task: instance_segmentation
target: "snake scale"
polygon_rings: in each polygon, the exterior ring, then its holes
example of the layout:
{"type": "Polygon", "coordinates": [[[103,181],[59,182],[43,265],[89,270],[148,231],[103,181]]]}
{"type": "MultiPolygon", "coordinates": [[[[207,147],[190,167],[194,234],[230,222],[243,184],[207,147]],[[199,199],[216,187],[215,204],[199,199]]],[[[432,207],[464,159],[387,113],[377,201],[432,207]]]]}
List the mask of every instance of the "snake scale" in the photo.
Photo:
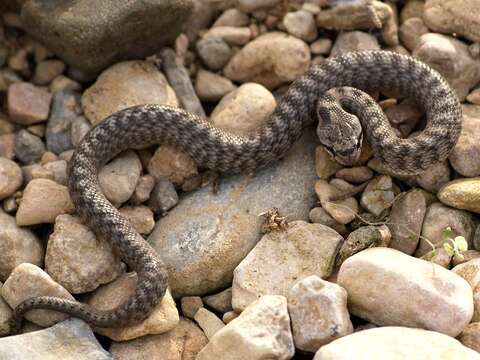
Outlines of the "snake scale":
{"type": "MultiPolygon", "coordinates": [[[[339,100],[343,105],[357,112],[375,156],[390,169],[400,174],[413,174],[422,172],[431,165],[446,158],[457,142],[461,129],[461,107],[456,95],[445,80],[434,70],[414,58],[385,51],[349,52],[329,59],[322,64],[312,68],[301,78],[294,81],[262,128],[257,132],[245,137],[229,134],[213,126],[207,121],[180,109],[156,105],[140,105],[114,113],[89,132],[77,147],[69,164],[69,189],[77,211],[96,234],[112,242],[122,259],[139,276],[135,292],[125,303],[110,311],[100,311],[80,302],[45,296],[27,299],[15,308],[8,332],[16,331],[25,312],[39,308],[60,311],[82,319],[96,327],[113,327],[131,324],[145,319],[164,296],[168,283],[166,270],[159,256],[107,200],[100,190],[97,174],[102,165],[127,148],[140,148],[160,143],[173,145],[191,155],[198,165],[225,173],[249,171],[269,164],[281,158],[301,135],[303,130],[317,112],[329,119],[328,100],[333,101],[334,95],[329,95],[326,108],[318,105],[318,99],[329,89],[348,86],[364,90],[393,90],[401,95],[413,97],[426,113],[427,124],[422,133],[413,138],[403,139],[396,137],[384,115],[380,109],[354,95],[352,100],[339,100]]],[[[350,152],[347,138],[349,131],[337,130],[323,132],[327,147],[341,157],[350,158],[350,152]],[[334,149],[336,143],[340,144],[340,148],[334,149]]]]}

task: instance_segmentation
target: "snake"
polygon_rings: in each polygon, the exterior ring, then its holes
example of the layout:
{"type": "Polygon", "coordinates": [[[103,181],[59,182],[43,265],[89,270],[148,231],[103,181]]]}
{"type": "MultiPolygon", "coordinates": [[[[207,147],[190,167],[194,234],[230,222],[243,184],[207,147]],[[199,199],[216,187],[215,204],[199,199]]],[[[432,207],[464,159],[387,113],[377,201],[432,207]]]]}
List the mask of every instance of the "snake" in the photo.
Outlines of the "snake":
{"type": "Polygon", "coordinates": [[[146,319],[163,298],[168,287],[168,273],[161,257],[105,197],[100,188],[97,175],[102,166],[121,152],[130,149],[138,149],[157,144],[169,144],[190,155],[198,165],[224,173],[250,172],[280,160],[318,115],[321,119],[317,131],[325,148],[342,163],[356,160],[363,136],[358,133],[362,127],[376,157],[388,168],[399,174],[420,174],[432,165],[447,158],[458,140],[461,130],[461,105],[454,91],[439,73],[424,63],[410,56],[382,50],[347,52],[327,59],[323,63],[311,67],[303,76],[292,82],[272,113],[258,130],[243,136],[232,134],[214,126],[207,120],[179,108],[150,104],[134,106],[112,114],[90,130],[76,148],[68,166],[68,188],[77,212],[97,235],[111,242],[123,261],[139,276],[135,290],[124,303],[109,311],[101,311],[79,301],[49,296],[33,297],[25,300],[15,307],[6,332],[13,333],[19,329],[22,318],[27,311],[34,309],[48,309],[62,312],[81,319],[96,327],[116,327],[134,324],[146,319]],[[427,121],[424,130],[416,136],[408,138],[398,138],[378,105],[363,93],[376,90],[394,91],[401,96],[413,98],[425,112],[427,121]],[[346,115],[344,110],[352,111],[356,119],[346,115]]]}

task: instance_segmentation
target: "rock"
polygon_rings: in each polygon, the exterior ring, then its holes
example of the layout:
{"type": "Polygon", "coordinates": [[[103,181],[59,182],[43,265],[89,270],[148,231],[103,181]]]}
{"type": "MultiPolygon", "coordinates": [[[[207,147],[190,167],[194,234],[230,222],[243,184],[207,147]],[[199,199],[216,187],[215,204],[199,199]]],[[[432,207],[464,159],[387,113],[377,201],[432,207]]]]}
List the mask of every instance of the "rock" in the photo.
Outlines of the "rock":
{"type": "Polygon", "coordinates": [[[344,224],[337,222],[334,218],[330,216],[326,210],[320,207],[315,207],[310,211],[309,216],[310,221],[314,223],[318,223],[329,227],[333,229],[339,233],[339,234],[344,235],[348,232],[344,224]]]}
{"type": "Polygon", "coordinates": [[[22,263],[31,263],[39,266],[43,263],[44,247],[42,241],[29,229],[19,227],[15,221],[15,218],[5,213],[0,208],[0,280],[5,281],[13,269],[18,265],[22,263]]]}
{"type": "MultiPolygon", "coordinates": [[[[40,268],[35,265],[27,263],[22,263],[13,270],[1,289],[1,294],[10,307],[14,308],[26,299],[37,296],[53,296],[71,300],[75,300],[71,294],[64,288],[53,280],[49,275],[40,268]]],[[[46,327],[50,326],[58,322],[66,319],[68,315],[50,310],[36,309],[38,310],[32,310],[26,313],[25,318],[30,321],[38,325],[46,327]]]]}
{"type": "Polygon", "coordinates": [[[307,42],[311,42],[317,38],[318,34],[317,28],[313,14],[307,11],[303,10],[299,10],[294,12],[290,12],[285,15],[283,19],[283,24],[285,28],[289,34],[307,42]]]}
{"type": "Polygon", "coordinates": [[[45,145],[39,137],[32,134],[26,130],[22,128],[17,134],[15,140],[15,156],[21,161],[26,164],[35,162],[39,160],[42,156],[45,151],[45,145]]]}
{"type": "Polygon", "coordinates": [[[38,87],[26,82],[19,82],[13,84],[8,87],[7,102],[8,110],[10,118],[13,122],[23,125],[29,125],[45,121],[48,117],[51,99],[51,94],[42,88],[38,87]]]}
{"type": "Polygon", "coordinates": [[[315,150],[315,158],[316,172],[318,177],[323,180],[327,180],[328,179],[337,172],[337,170],[341,169],[342,165],[338,164],[334,159],[325,149],[322,145],[318,145],[315,150]]]}
{"type": "Polygon", "coordinates": [[[336,266],[339,266],[348,258],[359,252],[368,248],[380,246],[382,245],[382,234],[379,228],[370,225],[368,226],[363,226],[353,231],[348,235],[347,239],[343,242],[336,258],[336,266]]]}
{"type": "Polygon", "coordinates": [[[82,86],[76,81],[68,77],[63,75],[60,75],[54,78],[50,84],[49,88],[52,93],[54,93],[58,91],[68,91],[79,92],[82,90],[82,86]]]}
{"type": "MultiPolygon", "coordinates": [[[[111,328],[95,328],[95,332],[108,337],[115,341],[123,341],[130,340],[150,334],[161,334],[171,330],[179,323],[179,314],[168,289],[165,296],[162,300],[153,310],[149,317],[140,323],[127,326],[111,328]]],[[[137,283],[137,277],[136,273],[127,273],[122,275],[114,281],[97,289],[88,300],[88,304],[100,310],[111,310],[128,300],[133,293],[137,283]]]]}
{"type": "Polygon", "coordinates": [[[134,58],[144,58],[175,38],[180,31],[182,24],[188,17],[192,8],[192,1],[187,0],[175,1],[170,0],[162,1],[151,1],[143,3],[134,3],[127,1],[104,1],[94,6],[88,1],[77,1],[66,7],[58,0],[47,4],[39,0],[34,0],[22,8],[22,20],[26,31],[33,37],[45,45],[67,63],[86,72],[95,73],[113,63],[134,58]]]}
{"type": "Polygon", "coordinates": [[[399,29],[399,33],[400,39],[402,43],[408,50],[413,51],[419,42],[421,36],[429,32],[429,29],[425,25],[421,17],[411,17],[403,22],[399,29]]]}
{"type": "Polygon", "coordinates": [[[287,309],[287,303],[286,298],[282,296],[266,295],[253,303],[236,318],[221,329],[199,353],[196,360],[208,360],[216,358],[226,358],[227,355],[229,360],[238,360],[247,359],[252,360],[271,359],[286,360],[292,358],[294,354],[294,345],[290,328],[290,320],[287,309]],[[235,343],[235,347],[231,346],[235,343]]]}
{"type": "MultiPolygon", "coordinates": [[[[1,331],[6,331],[3,329],[9,329],[10,327],[10,323],[9,323],[13,314],[12,310],[8,305],[3,299],[0,295],[0,332],[1,331]]],[[[3,285],[0,281],[0,293],[1,295],[1,289],[3,285]]],[[[0,337],[0,341],[1,343],[1,339],[0,337]]]]}
{"type": "Polygon", "coordinates": [[[141,174],[142,166],[140,160],[135,152],[131,150],[128,150],[118,156],[112,161],[103,167],[100,171],[98,177],[101,189],[106,198],[112,202],[117,207],[128,200],[132,195],[134,191],[141,174]]]}
{"type": "Polygon", "coordinates": [[[200,99],[200,100],[208,102],[216,102],[223,98],[226,95],[236,89],[236,86],[227,78],[209,71],[204,70],[200,69],[197,74],[195,89],[200,99]]]}
{"type": "Polygon", "coordinates": [[[23,182],[23,175],[20,167],[14,162],[6,158],[0,157],[0,201],[12,195],[19,189],[23,182]]]}
{"type": "Polygon", "coordinates": [[[175,298],[191,294],[201,295],[230,286],[233,270],[255,245],[260,238],[260,231],[263,220],[257,215],[273,207],[277,207],[283,213],[288,215],[289,221],[300,219],[307,219],[309,211],[317,201],[313,189],[315,180],[313,152],[316,145],[312,129],[307,129],[304,137],[293,147],[282,161],[258,172],[252,177],[245,174],[227,177],[221,181],[219,194],[214,195],[210,187],[205,187],[199,190],[185,195],[180,203],[163,218],[158,221],[156,227],[149,238],[151,244],[162,257],[170,273],[170,285],[175,298]]]}
{"type": "Polygon", "coordinates": [[[480,322],[474,322],[469,324],[468,324],[461,334],[458,339],[463,345],[472,349],[480,353],[480,322]]]}
{"type": "Polygon", "coordinates": [[[42,166],[48,171],[51,171],[53,174],[53,180],[59,184],[66,186],[68,178],[67,173],[67,162],[64,160],[56,160],[58,161],[53,161],[46,164],[42,166]]]}
{"type": "Polygon", "coordinates": [[[435,264],[411,257],[397,250],[385,248],[371,248],[356,254],[345,261],[338,272],[337,284],[345,288],[348,293],[348,300],[350,313],[381,326],[402,326],[422,328],[439,332],[453,337],[457,336],[470,321],[473,314],[473,299],[470,286],[466,281],[459,276],[435,264]]]}
{"type": "Polygon", "coordinates": [[[155,186],[151,194],[149,204],[157,214],[164,214],[171,209],[178,203],[179,199],[178,195],[172,182],[165,178],[159,177],[156,182],[155,186]]]}
{"type": "Polygon", "coordinates": [[[27,165],[22,167],[22,171],[24,180],[25,181],[23,182],[28,184],[31,180],[36,179],[48,179],[52,180],[54,179],[54,175],[52,171],[47,169],[41,165],[37,163],[38,164],[27,165]]]}
{"type": "Polygon", "coordinates": [[[266,8],[269,8],[274,6],[281,2],[279,1],[281,0],[237,0],[237,5],[239,9],[240,10],[247,13],[266,8]]]}
{"type": "Polygon", "coordinates": [[[429,167],[427,171],[420,175],[420,174],[413,177],[414,181],[422,188],[429,192],[436,193],[440,190],[440,188],[450,181],[451,172],[450,167],[448,160],[444,160],[446,161],[438,162],[429,167]]]}
{"type": "Polygon", "coordinates": [[[298,282],[291,288],[288,298],[288,308],[291,319],[293,335],[296,348],[304,351],[313,352],[317,351],[320,347],[338,338],[349,334],[353,332],[353,328],[347,308],[347,293],[344,289],[337,285],[324,280],[316,276],[310,276],[298,282]]]}
{"type": "Polygon", "coordinates": [[[104,239],[97,239],[93,232],[77,218],[70,215],[59,215],[56,219],[53,233],[49,236],[45,259],[45,271],[57,282],[67,289],[70,293],[75,294],[89,292],[97,288],[99,285],[108,283],[118,277],[122,272],[121,262],[112,245],[104,239]]]}
{"type": "Polygon", "coordinates": [[[480,213],[480,207],[478,201],[480,194],[480,178],[461,179],[453,180],[442,187],[437,194],[439,200],[443,203],[458,209],[468,210],[476,213],[480,213]]]}
{"type": "Polygon", "coordinates": [[[277,105],[275,98],[266,88],[261,85],[253,83],[246,83],[223,98],[213,111],[210,118],[214,125],[226,131],[239,135],[246,136],[259,129],[266,121],[277,105]]]}
{"type": "Polygon", "coordinates": [[[173,329],[163,334],[146,336],[129,341],[121,342],[113,342],[109,350],[116,360],[126,360],[147,358],[153,360],[195,360],[198,353],[208,342],[208,340],[200,328],[191,321],[181,317],[179,324],[173,329]]]}
{"type": "Polygon", "coordinates": [[[196,49],[199,56],[205,65],[211,70],[216,71],[222,69],[228,62],[232,56],[232,51],[229,45],[221,38],[210,37],[198,41],[196,44],[196,49]]]}
{"type": "Polygon", "coordinates": [[[474,42],[480,42],[480,21],[476,15],[478,4],[475,0],[448,0],[444,1],[438,0],[428,0],[425,4],[423,18],[427,26],[434,31],[449,34],[455,33],[468,39],[474,42]]]}
{"type": "Polygon", "coordinates": [[[452,256],[447,252],[445,248],[441,247],[441,248],[436,249],[429,252],[421,257],[420,258],[424,260],[429,261],[433,263],[441,266],[447,269],[449,269],[452,258],[452,256]]]}
{"type": "Polygon", "coordinates": [[[91,329],[86,323],[81,320],[72,318],[57,324],[50,328],[16,336],[0,338],[0,358],[12,360],[22,360],[26,359],[37,360],[49,360],[57,359],[60,354],[63,360],[87,360],[91,359],[102,360],[112,360],[113,358],[108,352],[103,349],[95,337],[91,329]]]}
{"type": "Polygon", "coordinates": [[[358,166],[350,168],[344,168],[337,171],[336,172],[334,177],[339,178],[351,183],[362,183],[369,180],[373,177],[373,171],[366,166],[358,166]]]}
{"type": "Polygon", "coordinates": [[[390,228],[392,235],[392,239],[390,247],[410,255],[414,253],[418,244],[423,222],[425,216],[427,205],[426,199],[421,190],[415,190],[415,189],[400,195],[393,204],[390,214],[390,220],[388,226],[390,228]]]}
{"type": "Polygon", "coordinates": [[[169,145],[161,145],[155,152],[148,165],[148,172],[158,180],[161,177],[168,178],[174,185],[179,186],[188,178],[197,174],[198,174],[197,166],[192,158],[188,154],[184,153],[169,145]]]}
{"type": "Polygon", "coordinates": [[[60,185],[53,181],[48,179],[34,179],[28,183],[24,191],[22,199],[16,215],[16,221],[19,226],[24,226],[45,223],[54,223],[55,219],[58,215],[73,212],[74,207],[66,186],[60,185]]]}
{"type": "Polygon", "coordinates": [[[427,207],[421,233],[422,237],[420,240],[418,248],[415,253],[415,257],[419,257],[432,250],[431,243],[436,247],[441,247],[445,241],[443,235],[442,235],[447,227],[451,227],[452,231],[451,237],[454,238],[457,236],[464,236],[468,244],[468,248],[472,248],[472,241],[477,223],[473,215],[465,211],[454,209],[437,202],[427,207]],[[431,244],[428,243],[425,238],[429,240],[431,244]]]}
{"type": "Polygon", "coordinates": [[[343,32],[338,35],[330,52],[330,57],[338,56],[350,51],[378,50],[380,50],[380,46],[377,39],[372,35],[364,32],[358,31],[352,31],[348,32],[343,32]]]}
{"type": "Polygon", "coordinates": [[[9,159],[13,159],[15,155],[15,151],[16,135],[14,134],[3,134],[5,135],[0,135],[0,157],[3,157],[9,159]]]}
{"type": "Polygon", "coordinates": [[[133,226],[138,233],[144,235],[149,234],[153,229],[155,225],[154,215],[151,209],[145,206],[134,206],[136,207],[129,206],[125,206],[119,209],[120,214],[126,218],[133,226]]]}
{"type": "Polygon", "coordinates": [[[240,27],[248,26],[250,22],[249,16],[245,13],[235,8],[231,8],[224,11],[215,21],[211,27],[223,26],[227,26],[240,27]]]}
{"type": "Polygon", "coordinates": [[[409,0],[404,6],[401,10],[400,15],[400,23],[404,22],[408,19],[414,17],[418,17],[422,18],[425,4],[425,0],[409,0]]]}
{"type": "Polygon", "coordinates": [[[183,315],[189,318],[193,319],[198,310],[203,307],[203,305],[202,298],[198,296],[187,296],[181,298],[181,307],[183,315]]]}
{"type": "Polygon", "coordinates": [[[468,96],[467,95],[466,100],[473,104],[478,105],[480,105],[480,90],[479,88],[475,88],[477,89],[472,90],[468,96]]]}
{"type": "Polygon", "coordinates": [[[466,280],[470,285],[473,291],[474,311],[472,322],[476,322],[480,321],[480,287],[477,286],[480,284],[480,258],[476,258],[469,261],[456,266],[452,270],[452,271],[466,280]]]}
{"type": "Polygon", "coordinates": [[[434,33],[428,33],[421,36],[419,41],[412,54],[415,57],[429,65],[443,75],[456,92],[461,102],[465,99],[470,89],[474,87],[480,80],[480,65],[477,59],[473,58],[468,50],[468,46],[459,40],[448,36],[434,33]]]}
{"type": "Polygon", "coordinates": [[[209,340],[211,340],[214,335],[226,325],[214,314],[201,306],[195,314],[194,317],[195,320],[202,329],[209,340]]]}
{"type": "Polygon", "coordinates": [[[460,174],[466,177],[473,177],[480,176],[480,147],[479,143],[480,139],[480,131],[479,127],[480,123],[480,116],[469,116],[468,114],[464,114],[462,124],[462,131],[460,137],[449,158],[452,167],[460,174]]]}
{"type": "Polygon", "coordinates": [[[37,64],[32,82],[38,85],[45,85],[49,84],[52,80],[63,73],[65,69],[65,65],[62,61],[58,60],[44,60],[37,64]]]}
{"type": "Polygon", "coordinates": [[[396,358],[400,360],[422,360],[426,359],[449,360],[454,356],[456,360],[470,360],[479,359],[480,355],[464,346],[457,340],[443,334],[437,332],[413,328],[392,326],[369,329],[339,339],[321,348],[315,355],[314,360],[345,360],[350,359],[353,353],[356,360],[371,360],[373,352],[380,359],[385,359],[396,358]]]}
{"type": "Polygon", "coordinates": [[[452,266],[456,266],[474,259],[480,257],[480,251],[474,250],[467,250],[461,252],[462,257],[458,256],[453,256],[452,261],[452,266]]]}
{"type": "Polygon", "coordinates": [[[225,313],[222,318],[222,321],[226,324],[230,323],[230,322],[235,319],[240,315],[234,311],[230,311],[226,313],[225,313]]]}
{"type": "Polygon", "coordinates": [[[303,41],[291,36],[278,32],[272,32],[260,36],[250,42],[238,52],[231,59],[224,69],[224,75],[229,79],[243,83],[248,82],[256,82],[270,89],[274,89],[284,83],[292,81],[304,74],[308,69],[310,65],[310,53],[308,45],[303,41]],[[287,57],[281,55],[287,53],[292,55],[287,57]]]}
{"type": "Polygon", "coordinates": [[[182,33],[174,40],[177,41],[179,37],[185,35],[191,44],[196,41],[198,36],[201,31],[208,28],[214,19],[215,15],[217,17],[218,7],[208,1],[198,0],[193,0],[193,7],[190,15],[183,24],[182,29],[182,33]]]}
{"type": "Polygon", "coordinates": [[[205,296],[203,300],[207,306],[220,313],[225,313],[232,310],[232,288],[227,288],[227,289],[219,293],[213,295],[205,296]]]}
{"type": "Polygon", "coordinates": [[[155,185],[155,180],[152,175],[147,174],[140,177],[138,181],[134,192],[131,198],[130,197],[130,202],[134,205],[139,205],[143,203],[148,200],[153,189],[155,185]]]}
{"type": "Polygon", "coordinates": [[[395,196],[392,186],[393,186],[392,179],[390,176],[385,175],[381,175],[371,180],[362,194],[361,198],[360,203],[364,208],[373,214],[379,216],[383,211],[391,206],[395,196]]]}
{"type": "Polygon", "coordinates": [[[156,67],[153,63],[145,61],[136,60],[118,63],[110,67],[100,74],[95,83],[84,92],[82,96],[81,102],[85,115],[93,125],[96,125],[113,113],[132,106],[144,104],[156,104],[163,105],[178,106],[178,102],[174,90],[169,86],[165,77],[156,67]]]}
{"type": "Polygon", "coordinates": [[[240,312],[257,299],[264,295],[286,295],[295,282],[307,276],[314,275],[324,278],[329,277],[332,273],[336,255],[343,239],[340,235],[330,228],[319,224],[310,224],[303,221],[290,222],[286,231],[271,232],[265,235],[235,269],[232,287],[232,306],[235,311],[240,312]]]}
{"type": "Polygon", "coordinates": [[[204,38],[219,38],[226,42],[229,46],[241,46],[246,44],[250,39],[252,35],[250,28],[246,27],[217,26],[219,27],[212,27],[205,33],[204,38]]]}

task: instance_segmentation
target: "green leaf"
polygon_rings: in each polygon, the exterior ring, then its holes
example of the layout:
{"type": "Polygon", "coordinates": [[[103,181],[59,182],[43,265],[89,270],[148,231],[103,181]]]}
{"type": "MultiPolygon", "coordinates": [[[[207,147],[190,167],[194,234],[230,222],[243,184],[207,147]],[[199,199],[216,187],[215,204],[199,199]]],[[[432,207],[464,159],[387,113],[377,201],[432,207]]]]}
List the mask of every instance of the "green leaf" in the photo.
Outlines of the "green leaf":
{"type": "Polygon", "coordinates": [[[450,226],[449,226],[445,228],[444,228],[442,232],[442,236],[443,240],[448,240],[450,237],[452,233],[452,230],[450,226]]]}
{"type": "Polygon", "coordinates": [[[449,256],[453,256],[455,252],[453,247],[448,243],[444,243],[443,246],[449,256]]]}
{"type": "Polygon", "coordinates": [[[456,245],[458,251],[464,251],[468,250],[468,244],[466,240],[463,236],[459,236],[455,237],[454,241],[456,245]]]}

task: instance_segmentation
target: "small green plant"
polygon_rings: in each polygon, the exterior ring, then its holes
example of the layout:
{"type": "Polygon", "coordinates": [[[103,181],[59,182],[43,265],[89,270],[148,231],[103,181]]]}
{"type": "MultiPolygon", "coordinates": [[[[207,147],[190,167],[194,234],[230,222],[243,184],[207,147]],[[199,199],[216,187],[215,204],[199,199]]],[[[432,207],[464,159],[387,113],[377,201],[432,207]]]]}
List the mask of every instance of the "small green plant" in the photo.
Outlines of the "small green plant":
{"type": "Polygon", "coordinates": [[[454,238],[452,238],[452,231],[451,227],[446,227],[442,232],[442,237],[445,242],[444,242],[443,246],[449,256],[456,257],[463,261],[464,258],[461,252],[468,250],[468,244],[466,240],[463,236],[457,236],[454,238]]]}

